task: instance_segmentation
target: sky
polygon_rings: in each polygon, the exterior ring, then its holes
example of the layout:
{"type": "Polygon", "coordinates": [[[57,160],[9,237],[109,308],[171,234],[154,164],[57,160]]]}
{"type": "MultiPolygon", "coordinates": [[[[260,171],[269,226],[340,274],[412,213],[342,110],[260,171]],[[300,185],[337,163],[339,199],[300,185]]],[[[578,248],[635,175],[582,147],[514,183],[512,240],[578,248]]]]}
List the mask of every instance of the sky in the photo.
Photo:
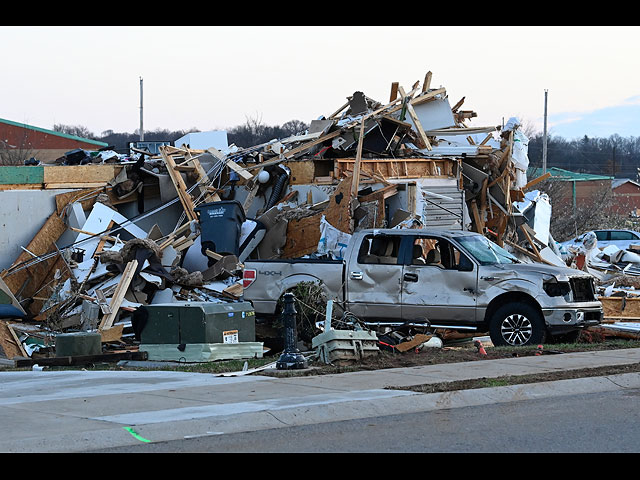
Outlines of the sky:
{"type": "Polygon", "coordinates": [[[580,137],[639,136],[640,108],[640,26],[282,26],[0,26],[0,49],[4,66],[0,81],[0,118],[50,129],[55,124],[81,126],[98,135],[105,131],[134,132],[140,127],[140,78],[143,82],[143,130],[222,130],[245,124],[249,118],[273,127],[294,119],[307,123],[338,110],[356,90],[384,104],[388,102],[392,82],[398,82],[407,92],[431,70],[433,87],[445,87],[452,105],[464,97],[463,110],[472,110],[479,115],[466,124],[479,127],[500,125],[511,117],[518,117],[525,126],[542,133],[546,89],[548,133],[568,138],[580,137]]]}

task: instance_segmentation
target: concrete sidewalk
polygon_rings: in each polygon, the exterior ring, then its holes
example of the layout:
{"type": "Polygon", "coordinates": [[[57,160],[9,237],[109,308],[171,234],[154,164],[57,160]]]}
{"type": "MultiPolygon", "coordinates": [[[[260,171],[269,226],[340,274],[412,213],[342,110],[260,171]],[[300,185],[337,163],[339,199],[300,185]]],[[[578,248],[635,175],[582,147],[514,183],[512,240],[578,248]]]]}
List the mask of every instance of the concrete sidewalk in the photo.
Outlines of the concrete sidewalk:
{"type": "Polygon", "coordinates": [[[423,394],[389,388],[485,377],[494,377],[627,364],[640,362],[640,349],[619,350],[524,357],[305,377],[274,377],[257,374],[232,376],[160,371],[50,371],[0,372],[0,423],[3,434],[0,443],[0,452],[77,452],[105,448],[179,439],[402,413],[419,412],[476,405],[626,388],[640,388],[640,373],[559,381],[546,383],[430,394],[423,394]]]}

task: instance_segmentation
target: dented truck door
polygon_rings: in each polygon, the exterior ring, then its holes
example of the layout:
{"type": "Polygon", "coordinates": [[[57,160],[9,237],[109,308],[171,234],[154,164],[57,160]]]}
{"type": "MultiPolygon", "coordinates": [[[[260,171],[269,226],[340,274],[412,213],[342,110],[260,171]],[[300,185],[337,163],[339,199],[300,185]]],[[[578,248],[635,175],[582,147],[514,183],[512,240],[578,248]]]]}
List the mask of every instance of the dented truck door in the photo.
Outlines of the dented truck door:
{"type": "Polygon", "coordinates": [[[346,264],[345,278],[346,286],[346,297],[349,311],[358,317],[370,319],[395,320],[402,318],[400,285],[403,268],[399,253],[402,236],[389,234],[371,234],[362,237],[361,244],[351,249],[351,255],[346,264]]]}
{"type": "Polygon", "coordinates": [[[410,245],[404,249],[406,253],[402,276],[402,316],[407,321],[427,319],[431,322],[446,322],[460,324],[473,324],[476,320],[476,310],[478,279],[478,269],[476,264],[454,244],[447,239],[433,235],[418,235],[410,237],[410,245]]]}

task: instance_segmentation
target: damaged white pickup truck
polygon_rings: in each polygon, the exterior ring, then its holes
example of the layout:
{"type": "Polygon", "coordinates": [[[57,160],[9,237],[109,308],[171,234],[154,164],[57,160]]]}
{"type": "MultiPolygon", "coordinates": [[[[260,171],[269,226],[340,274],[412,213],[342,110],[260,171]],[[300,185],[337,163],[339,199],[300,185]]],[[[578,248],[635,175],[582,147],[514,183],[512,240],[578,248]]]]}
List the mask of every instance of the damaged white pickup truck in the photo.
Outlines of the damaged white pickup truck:
{"type": "Polygon", "coordinates": [[[413,322],[436,328],[451,328],[462,331],[489,332],[494,345],[534,345],[553,340],[572,341],[583,327],[600,324],[603,317],[602,305],[596,297],[593,277],[582,271],[536,263],[522,263],[509,252],[477,233],[461,231],[432,231],[413,229],[376,229],[358,231],[353,236],[343,255],[344,260],[318,260],[310,259],[245,261],[244,279],[244,299],[251,301],[258,317],[265,318],[276,316],[278,298],[301,282],[317,282],[323,286],[327,299],[332,299],[341,310],[349,312],[367,324],[399,325],[413,322]]]}

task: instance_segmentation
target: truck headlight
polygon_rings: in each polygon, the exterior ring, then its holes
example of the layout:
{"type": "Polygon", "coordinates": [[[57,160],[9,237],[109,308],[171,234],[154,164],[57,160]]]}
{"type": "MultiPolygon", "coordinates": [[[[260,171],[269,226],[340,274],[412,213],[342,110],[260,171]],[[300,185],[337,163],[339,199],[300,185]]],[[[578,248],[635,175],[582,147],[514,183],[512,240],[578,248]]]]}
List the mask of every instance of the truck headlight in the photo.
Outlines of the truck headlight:
{"type": "Polygon", "coordinates": [[[570,293],[571,289],[569,282],[547,282],[542,285],[544,290],[550,297],[560,296],[564,296],[570,293]]]}

